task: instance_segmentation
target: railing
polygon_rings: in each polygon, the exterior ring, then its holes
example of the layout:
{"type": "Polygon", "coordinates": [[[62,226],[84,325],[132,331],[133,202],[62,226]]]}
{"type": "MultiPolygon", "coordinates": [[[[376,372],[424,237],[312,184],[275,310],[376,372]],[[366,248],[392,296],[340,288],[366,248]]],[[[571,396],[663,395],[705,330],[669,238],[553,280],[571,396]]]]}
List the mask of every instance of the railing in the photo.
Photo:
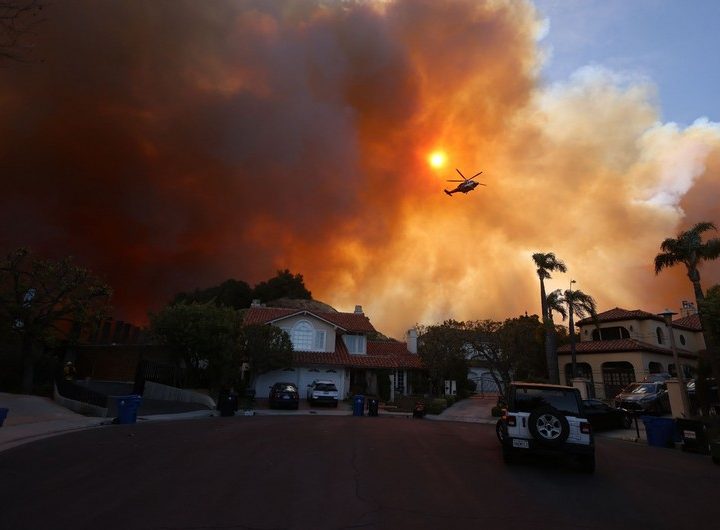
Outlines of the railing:
{"type": "Polygon", "coordinates": [[[108,408],[108,396],[99,392],[90,389],[85,386],[78,384],[71,380],[66,380],[61,376],[56,377],[56,385],[58,393],[65,398],[93,405],[104,408],[108,408]]]}
{"type": "Polygon", "coordinates": [[[172,365],[158,363],[146,360],[144,360],[139,363],[135,381],[136,388],[142,388],[145,381],[150,381],[178,388],[187,388],[189,379],[188,375],[186,370],[172,365]]]}

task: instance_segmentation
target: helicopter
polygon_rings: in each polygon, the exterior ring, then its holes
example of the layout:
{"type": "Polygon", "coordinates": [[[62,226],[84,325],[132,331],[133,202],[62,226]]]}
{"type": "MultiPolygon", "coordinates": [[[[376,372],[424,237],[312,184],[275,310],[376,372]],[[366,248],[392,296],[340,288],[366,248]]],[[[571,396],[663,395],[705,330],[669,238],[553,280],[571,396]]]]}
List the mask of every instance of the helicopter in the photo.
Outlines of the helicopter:
{"type": "Polygon", "coordinates": [[[449,197],[454,193],[460,192],[465,194],[475,189],[479,185],[485,186],[485,184],[472,180],[483,172],[482,171],[476,174],[469,178],[466,178],[456,167],[456,170],[463,180],[448,180],[448,182],[460,182],[460,184],[455,188],[451,190],[444,189],[444,191],[449,197]]]}

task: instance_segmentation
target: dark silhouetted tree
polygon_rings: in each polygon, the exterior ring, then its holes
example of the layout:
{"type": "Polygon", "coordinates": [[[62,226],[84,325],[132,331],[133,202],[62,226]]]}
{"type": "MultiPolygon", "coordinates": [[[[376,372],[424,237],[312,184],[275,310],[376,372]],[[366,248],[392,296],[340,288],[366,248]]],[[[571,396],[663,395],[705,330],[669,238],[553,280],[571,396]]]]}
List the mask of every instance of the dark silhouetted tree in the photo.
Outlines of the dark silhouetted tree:
{"type": "Polygon", "coordinates": [[[36,257],[27,249],[21,248],[12,252],[0,261],[0,324],[4,329],[3,335],[17,337],[20,345],[20,355],[22,363],[22,391],[29,394],[33,388],[35,367],[46,347],[54,345],[59,341],[76,342],[83,330],[96,324],[108,315],[111,289],[88,270],[74,264],[70,257],[57,261],[36,257]]]}

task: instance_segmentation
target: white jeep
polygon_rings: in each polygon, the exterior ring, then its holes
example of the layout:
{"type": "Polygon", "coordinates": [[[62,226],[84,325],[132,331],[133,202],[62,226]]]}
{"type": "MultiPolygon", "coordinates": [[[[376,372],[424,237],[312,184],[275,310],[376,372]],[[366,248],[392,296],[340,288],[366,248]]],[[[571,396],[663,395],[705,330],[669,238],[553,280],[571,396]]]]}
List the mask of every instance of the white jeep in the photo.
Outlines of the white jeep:
{"type": "Polygon", "coordinates": [[[512,463],[518,454],[529,453],[544,455],[572,455],[576,457],[581,469],[589,474],[595,471],[595,451],[593,433],[589,422],[585,416],[582,401],[579,391],[572,387],[534,383],[513,382],[509,387],[507,408],[497,424],[496,431],[502,446],[503,459],[507,464],[512,463]]]}

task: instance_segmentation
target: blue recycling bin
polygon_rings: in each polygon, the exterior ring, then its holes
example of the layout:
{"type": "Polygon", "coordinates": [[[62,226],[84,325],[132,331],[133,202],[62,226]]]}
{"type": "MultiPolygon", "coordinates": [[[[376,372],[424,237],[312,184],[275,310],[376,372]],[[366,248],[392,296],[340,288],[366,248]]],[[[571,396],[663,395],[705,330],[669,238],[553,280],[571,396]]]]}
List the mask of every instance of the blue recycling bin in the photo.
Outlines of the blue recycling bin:
{"type": "Polygon", "coordinates": [[[127,396],[118,396],[116,397],[118,409],[118,424],[132,424],[137,422],[137,413],[142,401],[142,397],[138,395],[131,395],[127,396]]]}
{"type": "Polygon", "coordinates": [[[2,426],[6,418],[9,411],[9,409],[7,408],[0,408],[0,426],[2,426]]]}
{"type": "Polygon", "coordinates": [[[364,416],[365,399],[363,395],[356,395],[353,399],[353,416],[364,416]]]}
{"type": "Polygon", "coordinates": [[[642,416],[641,418],[645,427],[648,444],[649,446],[670,448],[674,447],[675,433],[675,423],[673,419],[669,418],[661,418],[650,416],[642,416]]]}

